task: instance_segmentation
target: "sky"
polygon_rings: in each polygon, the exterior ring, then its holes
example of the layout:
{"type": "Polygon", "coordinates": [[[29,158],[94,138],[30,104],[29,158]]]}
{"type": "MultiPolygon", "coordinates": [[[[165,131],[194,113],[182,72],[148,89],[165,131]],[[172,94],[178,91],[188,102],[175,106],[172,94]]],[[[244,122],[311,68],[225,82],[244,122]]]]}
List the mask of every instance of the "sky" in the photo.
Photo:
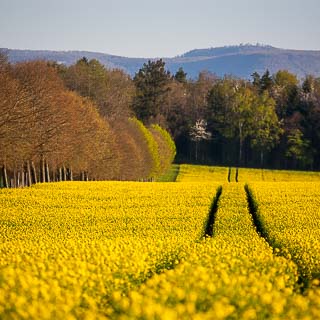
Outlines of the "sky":
{"type": "Polygon", "coordinates": [[[259,43],[289,49],[320,50],[320,0],[158,0],[89,0],[0,0],[0,48],[50,50],[80,50],[100,52],[129,57],[174,57],[196,48],[205,48],[246,43],[254,44],[259,43]]]}

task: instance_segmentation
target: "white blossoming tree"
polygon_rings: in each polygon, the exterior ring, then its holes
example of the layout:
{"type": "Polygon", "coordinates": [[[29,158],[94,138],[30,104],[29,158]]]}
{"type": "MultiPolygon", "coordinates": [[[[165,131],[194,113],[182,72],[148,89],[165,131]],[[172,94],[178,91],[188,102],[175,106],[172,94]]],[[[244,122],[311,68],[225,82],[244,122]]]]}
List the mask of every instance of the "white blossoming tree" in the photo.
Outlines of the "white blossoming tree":
{"type": "Polygon", "coordinates": [[[210,132],[208,131],[207,130],[207,122],[203,119],[198,119],[195,124],[195,125],[190,128],[190,133],[189,133],[191,141],[194,141],[195,143],[195,159],[197,162],[198,158],[198,151],[199,143],[202,141],[210,140],[212,136],[210,132]]]}

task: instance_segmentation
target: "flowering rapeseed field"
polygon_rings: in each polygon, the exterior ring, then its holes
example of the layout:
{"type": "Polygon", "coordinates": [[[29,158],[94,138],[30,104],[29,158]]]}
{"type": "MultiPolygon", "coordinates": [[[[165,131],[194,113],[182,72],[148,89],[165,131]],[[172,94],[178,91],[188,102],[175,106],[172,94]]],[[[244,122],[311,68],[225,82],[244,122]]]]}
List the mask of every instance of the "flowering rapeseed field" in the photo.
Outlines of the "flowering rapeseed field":
{"type": "Polygon", "coordinates": [[[320,172],[295,171],[283,170],[256,169],[246,168],[238,168],[238,182],[263,181],[271,182],[274,181],[280,182],[299,181],[305,182],[308,181],[316,181],[320,182],[320,172]]]}
{"type": "Polygon", "coordinates": [[[267,232],[266,240],[259,235],[248,207],[247,197],[243,183],[228,183],[229,168],[204,167],[181,165],[176,183],[102,182],[71,182],[40,184],[24,189],[0,190],[0,319],[311,319],[320,319],[319,256],[319,182],[248,182],[256,204],[258,218],[267,232]],[[213,236],[205,236],[208,220],[213,222],[213,236]],[[301,294],[301,279],[308,279],[301,294]],[[216,193],[222,187],[222,194],[216,193]]]}
{"type": "Polygon", "coordinates": [[[301,275],[304,281],[310,285],[313,279],[320,279],[320,182],[293,182],[271,183],[261,183],[258,182],[250,184],[254,194],[255,199],[258,205],[258,214],[264,229],[272,245],[289,254],[299,267],[301,275]]]}
{"type": "Polygon", "coordinates": [[[180,165],[179,174],[176,180],[178,182],[193,182],[191,181],[198,182],[204,181],[211,182],[218,182],[227,181],[228,177],[228,167],[216,167],[208,166],[192,165],[188,165],[182,164],[184,165],[180,165]]]}
{"type": "Polygon", "coordinates": [[[111,319],[121,315],[121,319],[311,319],[320,319],[319,309],[320,297],[319,291],[311,290],[304,296],[297,292],[298,268],[291,260],[274,254],[272,249],[264,239],[260,237],[256,231],[248,211],[246,197],[244,191],[244,185],[232,183],[224,186],[214,225],[214,237],[210,237],[189,245],[184,258],[173,270],[167,271],[156,277],[152,277],[137,289],[130,291],[128,296],[114,295],[112,301],[112,307],[111,319]]]}
{"type": "Polygon", "coordinates": [[[186,183],[182,184],[168,183],[100,182],[66,182],[62,183],[40,184],[30,188],[0,191],[1,218],[0,223],[0,319],[71,319],[91,317],[98,318],[106,314],[110,297],[115,292],[124,293],[143,282],[152,275],[173,267],[183,258],[186,246],[202,237],[210,205],[217,186],[213,184],[186,183]]]}

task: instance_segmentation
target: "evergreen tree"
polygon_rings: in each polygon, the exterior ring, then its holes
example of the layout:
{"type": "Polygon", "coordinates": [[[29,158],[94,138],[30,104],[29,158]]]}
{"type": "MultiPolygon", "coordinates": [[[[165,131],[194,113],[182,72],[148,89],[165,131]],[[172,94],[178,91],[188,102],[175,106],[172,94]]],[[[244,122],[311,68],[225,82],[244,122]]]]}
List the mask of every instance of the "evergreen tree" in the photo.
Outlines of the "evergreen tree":
{"type": "Polygon", "coordinates": [[[255,72],[251,75],[253,79],[252,83],[254,86],[255,87],[259,89],[257,90],[260,90],[261,80],[261,78],[258,72],[255,72]]]}
{"type": "Polygon", "coordinates": [[[186,79],[187,73],[186,74],[181,66],[176,73],[174,77],[175,79],[176,80],[181,83],[186,83],[187,81],[187,77],[186,79]]]}
{"type": "Polygon", "coordinates": [[[304,80],[302,84],[302,89],[305,94],[312,93],[314,88],[314,77],[310,75],[308,75],[304,80]]]}
{"type": "Polygon", "coordinates": [[[265,91],[265,90],[269,91],[272,87],[274,83],[272,78],[268,69],[267,69],[265,73],[262,76],[260,82],[260,88],[261,92],[265,91]]]}
{"type": "Polygon", "coordinates": [[[136,96],[133,103],[133,108],[136,114],[137,118],[145,123],[153,121],[156,116],[160,114],[161,106],[165,104],[168,97],[170,78],[170,72],[165,70],[165,63],[162,59],[155,61],[149,61],[143,65],[143,66],[134,77],[134,83],[136,87],[136,96]]]}

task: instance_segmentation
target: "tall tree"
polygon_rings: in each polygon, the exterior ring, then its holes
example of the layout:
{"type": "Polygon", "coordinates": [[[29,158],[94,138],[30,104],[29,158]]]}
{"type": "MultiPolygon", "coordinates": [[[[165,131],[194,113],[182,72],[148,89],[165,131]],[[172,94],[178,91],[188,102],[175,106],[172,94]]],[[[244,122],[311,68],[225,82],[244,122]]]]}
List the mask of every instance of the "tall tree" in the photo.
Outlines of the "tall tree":
{"type": "Polygon", "coordinates": [[[191,81],[188,86],[188,101],[189,109],[191,113],[190,115],[192,118],[192,123],[196,123],[197,119],[203,118],[206,116],[207,102],[208,94],[213,86],[217,79],[215,75],[207,71],[203,71],[199,73],[198,77],[195,81],[191,81]]]}
{"type": "Polygon", "coordinates": [[[234,136],[238,138],[239,144],[239,154],[238,163],[241,167],[243,163],[243,145],[245,140],[248,136],[252,134],[253,130],[253,119],[255,96],[253,92],[249,88],[241,86],[236,92],[236,96],[235,103],[231,105],[229,115],[232,120],[231,121],[230,125],[233,126],[234,136]]]}
{"type": "Polygon", "coordinates": [[[261,77],[259,73],[258,72],[254,72],[251,76],[252,76],[253,80],[252,82],[253,86],[259,90],[260,92],[261,78],[261,77]]]}
{"type": "Polygon", "coordinates": [[[295,128],[288,132],[287,137],[287,142],[286,157],[292,160],[292,164],[291,168],[295,168],[300,167],[299,164],[305,165],[306,164],[310,164],[311,159],[309,155],[308,157],[309,141],[303,138],[303,134],[301,130],[297,128],[295,128]]]}
{"type": "Polygon", "coordinates": [[[260,91],[262,92],[266,90],[269,91],[271,90],[274,83],[274,82],[270,73],[268,69],[267,69],[263,75],[261,76],[260,83],[260,91]]]}
{"type": "Polygon", "coordinates": [[[276,102],[276,109],[279,119],[284,119],[288,116],[292,115],[296,111],[298,103],[298,97],[299,93],[298,84],[298,80],[296,76],[286,70],[279,70],[274,76],[274,86],[272,91],[272,95],[276,102]]]}
{"type": "Polygon", "coordinates": [[[181,83],[187,83],[187,73],[185,73],[182,67],[180,67],[177,72],[176,72],[174,76],[175,80],[181,83]]]}
{"type": "Polygon", "coordinates": [[[280,136],[283,131],[281,127],[280,121],[278,119],[275,108],[275,102],[266,91],[262,95],[256,98],[253,114],[253,132],[251,142],[253,147],[260,152],[260,166],[263,167],[264,163],[264,155],[266,151],[270,151],[279,141],[280,136]]]}
{"type": "Polygon", "coordinates": [[[320,168],[320,78],[317,79],[312,76],[308,75],[304,80],[302,84],[302,89],[300,93],[300,102],[301,106],[300,109],[303,115],[303,120],[300,122],[304,130],[304,136],[310,143],[310,148],[312,148],[313,156],[313,160],[312,167],[320,168]]]}
{"type": "Polygon", "coordinates": [[[190,138],[191,140],[195,142],[195,157],[196,163],[198,160],[198,147],[201,142],[204,141],[210,140],[212,135],[207,129],[207,122],[203,119],[198,119],[195,124],[195,125],[190,128],[190,134],[189,132],[190,138]]]}
{"type": "Polygon", "coordinates": [[[153,122],[156,116],[160,114],[161,106],[165,104],[168,98],[169,86],[171,77],[170,76],[170,72],[165,70],[165,63],[162,59],[155,61],[149,61],[143,65],[143,67],[135,74],[134,81],[136,88],[136,96],[133,103],[134,110],[138,119],[142,120],[144,123],[153,122]]]}
{"type": "Polygon", "coordinates": [[[270,150],[276,143],[279,137],[281,131],[279,125],[278,119],[275,112],[275,103],[266,90],[260,96],[257,91],[252,89],[248,83],[230,78],[226,78],[217,82],[210,92],[208,99],[208,105],[209,117],[213,130],[217,130],[220,135],[238,142],[238,165],[243,165],[244,153],[243,155],[244,144],[246,140],[251,139],[252,146],[260,151],[262,162],[263,160],[264,151],[270,150]]]}
{"type": "Polygon", "coordinates": [[[132,112],[130,108],[135,92],[135,88],[133,82],[130,77],[121,70],[107,70],[98,60],[94,59],[89,61],[85,58],[81,58],[76,64],[65,69],[57,66],[59,73],[64,81],[65,85],[70,89],[80,94],[81,96],[90,98],[91,100],[95,102],[101,115],[112,120],[119,117],[129,117],[132,112]]]}

